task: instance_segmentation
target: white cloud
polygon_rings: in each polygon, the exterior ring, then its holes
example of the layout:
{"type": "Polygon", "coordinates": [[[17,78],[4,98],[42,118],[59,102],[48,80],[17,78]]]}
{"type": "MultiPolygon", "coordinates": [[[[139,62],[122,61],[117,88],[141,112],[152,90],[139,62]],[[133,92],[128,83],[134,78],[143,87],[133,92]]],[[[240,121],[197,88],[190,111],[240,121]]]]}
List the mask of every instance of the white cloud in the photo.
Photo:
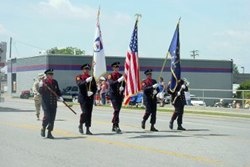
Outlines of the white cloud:
{"type": "Polygon", "coordinates": [[[5,27],[4,25],[0,24],[0,36],[5,38],[8,37],[12,36],[12,37],[16,35],[10,31],[6,28],[5,27]]]}
{"type": "Polygon", "coordinates": [[[225,30],[227,31],[216,33],[214,33],[214,36],[220,39],[228,39],[232,40],[245,42],[250,40],[250,31],[238,30],[225,30]]]}
{"type": "Polygon", "coordinates": [[[7,30],[5,28],[1,23],[0,25],[0,34],[7,34],[7,30]]]}
{"type": "Polygon", "coordinates": [[[51,18],[74,19],[88,19],[94,17],[96,17],[97,10],[96,8],[92,8],[86,5],[80,7],[76,6],[75,6],[68,0],[47,0],[45,1],[41,1],[38,6],[39,10],[40,13],[47,16],[51,18]]]}

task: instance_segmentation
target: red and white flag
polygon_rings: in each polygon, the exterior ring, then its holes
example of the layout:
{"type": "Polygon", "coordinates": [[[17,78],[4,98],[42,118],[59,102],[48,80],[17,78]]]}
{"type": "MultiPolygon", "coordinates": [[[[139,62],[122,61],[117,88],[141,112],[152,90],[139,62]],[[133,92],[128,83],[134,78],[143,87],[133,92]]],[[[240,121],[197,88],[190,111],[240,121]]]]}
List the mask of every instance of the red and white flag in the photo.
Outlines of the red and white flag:
{"type": "Polygon", "coordinates": [[[140,72],[138,56],[138,37],[137,39],[138,29],[137,25],[138,23],[138,18],[135,23],[135,24],[131,39],[127,53],[125,61],[124,70],[124,75],[126,83],[125,92],[124,105],[126,105],[129,103],[130,99],[130,97],[136,94],[141,90],[140,81],[140,72]]]}

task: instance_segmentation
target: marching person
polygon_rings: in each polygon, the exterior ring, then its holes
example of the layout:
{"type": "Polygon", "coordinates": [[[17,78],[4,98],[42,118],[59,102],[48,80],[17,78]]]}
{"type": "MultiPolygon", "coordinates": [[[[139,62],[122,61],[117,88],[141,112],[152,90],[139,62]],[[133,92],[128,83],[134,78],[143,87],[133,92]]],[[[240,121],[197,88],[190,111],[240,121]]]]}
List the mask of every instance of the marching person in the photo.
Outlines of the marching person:
{"type": "Polygon", "coordinates": [[[37,120],[40,120],[40,116],[41,102],[42,98],[41,100],[41,96],[39,92],[39,82],[44,79],[44,73],[39,73],[41,74],[38,74],[37,80],[36,78],[33,84],[32,90],[34,95],[34,101],[36,110],[36,114],[37,120]]]}
{"type": "Polygon", "coordinates": [[[112,123],[113,123],[112,130],[113,131],[117,133],[121,133],[121,130],[119,126],[120,118],[119,120],[120,109],[121,109],[124,96],[124,92],[125,84],[123,75],[120,73],[119,72],[119,68],[120,62],[115,62],[111,64],[113,71],[112,73],[108,75],[109,91],[110,99],[112,104],[113,110],[114,108],[112,123]]]}
{"type": "Polygon", "coordinates": [[[150,131],[158,131],[155,127],[156,120],[157,104],[157,100],[156,96],[159,91],[158,85],[159,87],[159,85],[156,80],[152,79],[152,69],[149,69],[144,72],[145,76],[146,74],[146,79],[142,81],[143,98],[143,102],[146,107],[145,113],[141,124],[142,129],[145,129],[145,126],[146,122],[150,115],[151,115],[151,121],[150,119],[151,126],[150,131]]]}
{"type": "Polygon", "coordinates": [[[47,127],[48,131],[47,138],[54,139],[53,135],[50,133],[53,131],[55,118],[56,116],[57,104],[57,100],[63,102],[63,98],[61,96],[61,92],[59,88],[58,83],[54,78],[53,80],[53,69],[49,69],[44,72],[46,76],[46,78],[45,79],[40,81],[39,84],[39,93],[41,94],[42,100],[42,107],[44,111],[44,115],[42,123],[41,136],[44,137],[45,137],[45,131],[47,127]],[[56,93],[56,95],[52,93],[52,92],[56,93]]]}
{"type": "Polygon", "coordinates": [[[92,135],[92,132],[90,131],[92,114],[93,107],[94,101],[94,96],[96,93],[97,89],[97,85],[95,80],[89,73],[91,67],[89,64],[85,64],[81,66],[82,74],[76,76],[76,84],[78,85],[79,89],[78,101],[80,104],[80,105],[82,112],[80,116],[79,132],[82,134],[84,133],[83,128],[83,124],[85,124],[86,128],[86,134],[88,135],[92,135]]]}
{"type": "Polygon", "coordinates": [[[186,104],[185,94],[184,92],[188,91],[188,88],[183,79],[179,79],[177,83],[177,86],[174,92],[170,91],[170,81],[167,88],[168,93],[172,96],[171,100],[173,105],[175,109],[175,110],[172,116],[169,124],[169,128],[172,129],[173,129],[173,124],[176,118],[177,118],[177,126],[178,124],[177,130],[186,130],[186,129],[182,127],[183,119],[184,107],[186,104]]]}

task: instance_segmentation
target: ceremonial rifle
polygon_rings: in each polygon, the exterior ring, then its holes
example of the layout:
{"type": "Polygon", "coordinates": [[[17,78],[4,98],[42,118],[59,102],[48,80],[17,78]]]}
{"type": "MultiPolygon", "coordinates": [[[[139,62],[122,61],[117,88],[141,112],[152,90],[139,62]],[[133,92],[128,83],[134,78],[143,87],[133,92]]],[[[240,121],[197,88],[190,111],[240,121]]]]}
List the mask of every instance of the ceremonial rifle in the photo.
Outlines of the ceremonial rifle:
{"type": "MultiPolygon", "coordinates": [[[[48,87],[48,89],[52,94],[58,98],[60,97],[56,94],[56,92],[51,89],[47,84],[43,83],[44,84],[47,89],[48,87]]],[[[62,101],[64,105],[70,109],[75,115],[77,113],[64,101],[62,101]]]]}

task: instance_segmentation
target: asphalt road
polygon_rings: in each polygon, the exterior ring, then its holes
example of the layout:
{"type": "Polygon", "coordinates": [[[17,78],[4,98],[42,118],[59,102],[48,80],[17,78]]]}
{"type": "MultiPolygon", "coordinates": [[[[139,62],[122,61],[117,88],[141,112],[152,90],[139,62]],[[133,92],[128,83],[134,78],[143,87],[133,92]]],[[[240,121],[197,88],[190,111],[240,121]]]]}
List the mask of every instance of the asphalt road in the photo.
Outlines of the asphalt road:
{"type": "MultiPolygon", "coordinates": [[[[77,111],[77,116],[70,112],[63,104],[59,104],[54,133],[55,140],[40,137],[41,121],[36,121],[33,100],[7,99],[4,103],[0,103],[0,141],[1,145],[0,150],[0,166],[3,167],[60,167],[128,167],[145,167],[182,166],[199,167],[208,166],[245,167],[250,166],[250,119],[217,116],[213,116],[189,114],[184,115],[184,126],[188,131],[169,130],[168,125],[171,113],[166,113],[158,112],[156,126],[160,132],[149,132],[149,120],[146,125],[146,130],[141,129],[140,126],[143,114],[143,110],[122,109],[120,126],[123,132],[122,134],[116,134],[111,131],[112,108],[106,107],[94,107],[91,131],[95,134],[91,136],[79,134],[77,128],[79,120],[80,110],[79,105],[72,108],[77,111]]],[[[174,128],[176,130],[176,122],[174,128]]]]}

